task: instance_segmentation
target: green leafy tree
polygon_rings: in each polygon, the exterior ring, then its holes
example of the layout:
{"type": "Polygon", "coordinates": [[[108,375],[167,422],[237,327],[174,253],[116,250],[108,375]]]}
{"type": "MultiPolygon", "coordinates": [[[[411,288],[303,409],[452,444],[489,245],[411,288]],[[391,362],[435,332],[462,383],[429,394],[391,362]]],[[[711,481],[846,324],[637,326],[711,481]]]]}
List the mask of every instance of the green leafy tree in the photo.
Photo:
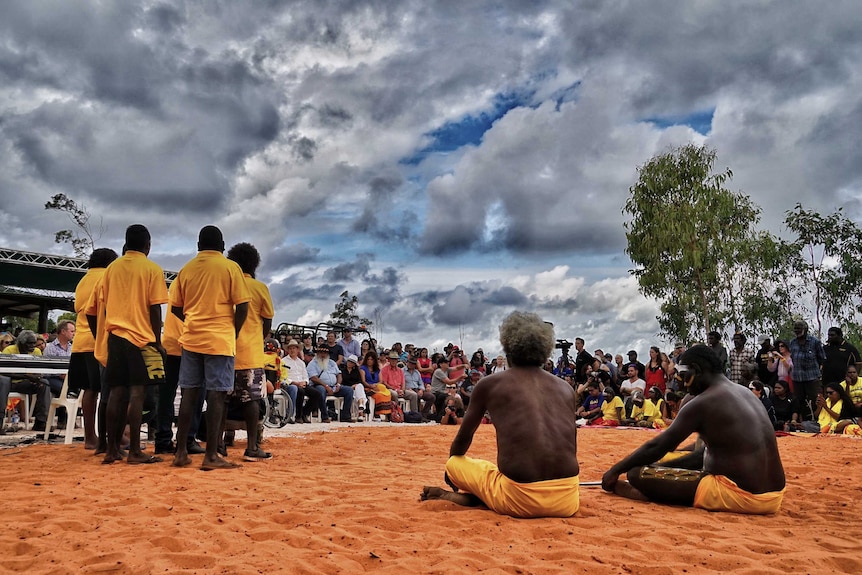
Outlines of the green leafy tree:
{"type": "Polygon", "coordinates": [[[55,244],[70,243],[76,256],[81,257],[87,257],[95,248],[95,241],[100,238],[103,231],[100,218],[98,236],[94,236],[90,226],[91,216],[83,203],[79,204],[61,192],[55,195],[43,206],[48,210],[55,210],[65,213],[77,228],[61,230],[55,233],[55,244]]]}
{"type": "Polygon", "coordinates": [[[351,296],[347,290],[340,294],[341,301],[335,305],[335,310],[330,314],[331,324],[336,325],[348,326],[352,328],[357,328],[361,326],[368,328],[373,322],[367,318],[359,316],[357,312],[359,304],[357,295],[351,296]]]}
{"type": "MultiPolygon", "coordinates": [[[[761,271],[760,257],[774,247],[769,236],[757,234],[754,228],[760,218],[760,208],[746,196],[726,189],[725,184],[733,177],[730,169],[717,173],[713,171],[717,152],[705,147],[687,145],[654,157],[638,169],[639,176],[623,208],[623,214],[632,217],[625,225],[628,244],[626,251],[636,267],[632,270],[644,295],[659,299],[661,312],[657,319],[662,333],[670,337],[690,341],[703,338],[712,328],[720,331],[729,326],[739,329],[750,324],[744,314],[755,307],[739,286],[757,286],[761,271]]],[[[755,292],[765,300],[769,288],[760,285],[755,292]]]]}
{"type": "Polygon", "coordinates": [[[796,257],[793,261],[795,275],[810,295],[813,305],[817,332],[823,334],[823,316],[832,321],[849,326],[856,325],[862,312],[862,298],[858,289],[862,281],[862,232],[856,224],[845,216],[841,208],[826,216],[797,204],[793,209],[786,212],[785,225],[797,238],[788,244],[789,248],[796,251],[796,257]]]}

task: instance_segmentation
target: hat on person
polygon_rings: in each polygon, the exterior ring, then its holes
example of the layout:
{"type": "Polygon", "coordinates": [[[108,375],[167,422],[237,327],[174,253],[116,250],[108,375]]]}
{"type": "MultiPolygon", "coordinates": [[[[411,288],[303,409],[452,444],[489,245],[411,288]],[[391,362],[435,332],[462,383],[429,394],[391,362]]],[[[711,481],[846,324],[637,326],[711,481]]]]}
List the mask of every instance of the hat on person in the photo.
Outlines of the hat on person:
{"type": "Polygon", "coordinates": [[[451,351],[460,351],[460,350],[459,346],[453,345],[451,349],[453,350],[451,351]]]}
{"type": "Polygon", "coordinates": [[[300,347],[300,344],[294,339],[290,339],[286,345],[285,347],[288,349],[291,347],[300,347]]]}
{"type": "Polygon", "coordinates": [[[388,355],[388,359],[400,359],[400,355],[396,352],[395,351],[391,351],[388,355]]]}
{"type": "Polygon", "coordinates": [[[315,347],[315,351],[316,353],[323,352],[330,353],[330,348],[326,345],[319,345],[315,347]]]}
{"type": "Polygon", "coordinates": [[[475,375],[482,375],[480,371],[475,369],[471,369],[469,373],[470,376],[475,375]]]}
{"type": "Polygon", "coordinates": [[[437,361],[437,365],[439,365],[443,363],[449,363],[449,359],[445,356],[441,356],[437,361]]]}
{"type": "Polygon", "coordinates": [[[407,363],[410,364],[414,364],[414,365],[418,364],[418,362],[416,358],[411,356],[409,358],[408,356],[407,363]]]}
{"type": "Polygon", "coordinates": [[[678,342],[675,342],[674,347],[675,349],[685,347],[685,346],[684,342],[680,341],[676,341],[678,342]]]}
{"type": "Polygon", "coordinates": [[[354,354],[349,354],[346,359],[347,362],[351,362],[358,365],[358,359],[356,355],[354,354]]]}
{"type": "Polygon", "coordinates": [[[627,353],[628,356],[634,355],[637,356],[637,352],[634,350],[629,350],[627,353]]]}

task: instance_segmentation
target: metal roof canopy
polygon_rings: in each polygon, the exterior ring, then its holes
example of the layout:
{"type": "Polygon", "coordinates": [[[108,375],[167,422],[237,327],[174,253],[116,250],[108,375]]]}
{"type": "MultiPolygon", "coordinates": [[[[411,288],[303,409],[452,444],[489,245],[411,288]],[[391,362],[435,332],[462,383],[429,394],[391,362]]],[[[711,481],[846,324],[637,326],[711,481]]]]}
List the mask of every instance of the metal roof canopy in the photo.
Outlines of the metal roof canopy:
{"type": "MultiPolygon", "coordinates": [[[[78,283],[87,272],[86,259],[0,248],[0,315],[12,315],[18,317],[32,317],[35,313],[39,314],[39,330],[44,332],[47,326],[47,311],[55,309],[74,312],[74,299],[73,295],[78,283]]],[[[164,271],[166,283],[169,284],[176,278],[177,272],[164,271]]]]}

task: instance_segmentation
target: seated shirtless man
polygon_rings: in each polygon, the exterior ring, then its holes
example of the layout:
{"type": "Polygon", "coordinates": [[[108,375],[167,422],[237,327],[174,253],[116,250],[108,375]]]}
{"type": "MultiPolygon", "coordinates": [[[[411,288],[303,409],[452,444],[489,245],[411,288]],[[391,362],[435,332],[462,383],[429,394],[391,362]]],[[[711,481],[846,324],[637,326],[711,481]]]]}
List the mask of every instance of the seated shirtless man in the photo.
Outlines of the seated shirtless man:
{"type": "Polygon", "coordinates": [[[773,429],[760,401],[743,386],[733,383],[724,376],[724,369],[715,353],[708,346],[698,345],[684,352],[676,368],[687,391],[693,396],[684,406],[668,428],[612,467],[603,477],[602,489],[630,498],[669,504],[692,506],[709,510],[756,514],[771,514],[779,510],[784,495],[785,477],[773,429]],[[700,441],[692,453],[667,462],[674,467],[651,466],[693,433],[699,434],[700,441]],[[628,481],[617,481],[622,473],[627,473],[628,481]]]}
{"type": "Polygon", "coordinates": [[[553,328],[534,314],[513,311],[500,326],[500,339],[510,367],[481,379],[475,387],[464,419],[450,449],[450,456],[446,464],[445,480],[455,491],[425,486],[421,500],[442,499],[466,506],[485,505],[497,513],[519,517],[570,517],[579,510],[579,467],[576,455],[576,411],[578,406],[574,391],[566,382],[541,369],[553,350],[555,342],[553,328]],[[464,456],[486,411],[490,413],[497,436],[497,464],[464,456]]]}

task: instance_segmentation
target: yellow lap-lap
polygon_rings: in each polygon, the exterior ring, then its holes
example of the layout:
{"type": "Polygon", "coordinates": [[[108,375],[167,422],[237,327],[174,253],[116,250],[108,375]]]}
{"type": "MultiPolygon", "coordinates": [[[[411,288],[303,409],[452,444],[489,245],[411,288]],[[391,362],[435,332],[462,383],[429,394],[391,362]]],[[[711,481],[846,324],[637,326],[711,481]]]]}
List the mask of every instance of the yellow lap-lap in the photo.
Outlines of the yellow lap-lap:
{"type": "Polygon", "coordinates": [[[772,514],[779,511],[785,490],[758,494],[752,494],[738,487],[736,483],[724,476],[718,475],[705,475],[698,485],[694,500],[693,506],[711,511],[723,511],[748,514],[772,514]]]}
{"type": "Polygon", "coordinates": [[[487,506],[495,512],[516,517],[569,517],[577,513],[579,506],[579,476],[527,483],[520,483],[513,481],[501,473],[496,465],[485,460],[473,459],[466,456],[453,456],[446,462],[446,471],[451,482],[461,491],[475,495],[487,506]]]}

